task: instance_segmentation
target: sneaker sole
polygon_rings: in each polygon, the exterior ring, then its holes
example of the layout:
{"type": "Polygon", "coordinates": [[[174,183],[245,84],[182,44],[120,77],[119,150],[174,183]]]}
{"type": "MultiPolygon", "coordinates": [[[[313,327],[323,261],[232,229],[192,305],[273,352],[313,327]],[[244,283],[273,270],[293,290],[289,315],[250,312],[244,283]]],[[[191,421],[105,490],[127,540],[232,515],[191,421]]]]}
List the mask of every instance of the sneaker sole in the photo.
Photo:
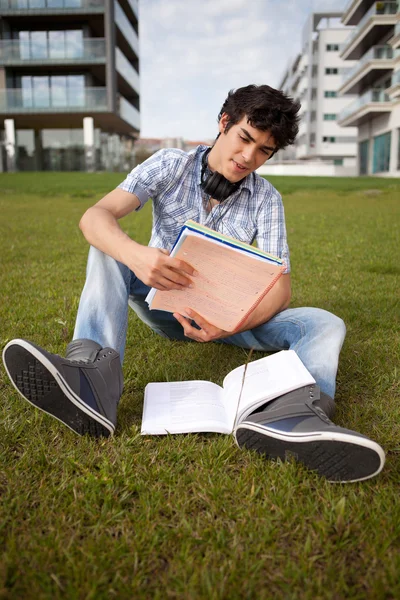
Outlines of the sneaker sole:
{"type": "Polygon", "coordinates": [[[370,439],[341,433],[331,433],[317,432],[313,434],[291,436],[287,434],[284,435],[266,427],[258,427],[255,423],[242,422],[235,432],[236,443],[241,447],[256,451],[271,459],[280,459],[284,461],[292,457],[320,475],[325,477],[331,482],[348,483],[366,480],[378,474],[384,466],[385,456],[381,447],[370,439]]]}
{"type": "Polygon", "coordinates": [[[108,437],[113,435],[115,427],[111,422],[85,404],[70,387],[55,366],[34,346],[24,340],[13,340],[6,345],[3,351],[3,362],[8,375],[13,385],[20,395],[32,405],[57,419],[77,434],[82,435],[88,434],[93,437],[108,437]]]}

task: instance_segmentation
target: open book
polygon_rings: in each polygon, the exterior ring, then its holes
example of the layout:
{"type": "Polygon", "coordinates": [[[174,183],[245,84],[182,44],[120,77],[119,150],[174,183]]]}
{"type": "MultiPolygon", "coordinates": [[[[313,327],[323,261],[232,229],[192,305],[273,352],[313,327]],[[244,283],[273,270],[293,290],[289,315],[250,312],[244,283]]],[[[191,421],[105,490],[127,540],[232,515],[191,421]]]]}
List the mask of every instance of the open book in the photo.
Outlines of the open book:
{"type": "Polygon", "coordinates": [[[315,383],[314,379],[293,350],[279,352],[248,363],[243,384],[244,365],[239,366],[226,376],[222,386],[206,381],[161,382],[147,384],[145,392],[141,433],[153,435],[199,432],[207,432],[232,433],[240,422],[262,405],[284,394],[301,387],[315,383]]]}
{"type": "Polygon", "coordinates": [[[226,331],[233,332],[242,325],[283,273],[285,269],[282,260],[266,253],[259,249],[214,231],[193,221],[187,221],[181,231],[170,255],[184,260],[196,269],[200,275],[193,278],[194,287],[183,290],[161,291],[152,289],[146,298],[150,308],[172,312],[177,312],[185,316],[185,307],[190,308],[202,315],[208,322],[226,331]]]}

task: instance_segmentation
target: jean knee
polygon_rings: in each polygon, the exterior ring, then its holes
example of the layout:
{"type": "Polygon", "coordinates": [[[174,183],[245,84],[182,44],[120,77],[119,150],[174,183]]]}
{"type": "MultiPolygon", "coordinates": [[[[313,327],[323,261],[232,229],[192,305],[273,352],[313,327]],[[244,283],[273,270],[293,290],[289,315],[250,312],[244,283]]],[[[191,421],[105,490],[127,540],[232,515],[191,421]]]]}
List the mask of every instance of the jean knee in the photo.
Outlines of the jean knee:
{"type": "Polygon", "coordinates": [[[322,309],[318,309],[321,311],[323,318],[318,320],[318,328],[324,336],[334,337],[337,341],[341,347],[343,343],[346,335],[346,326],[343,320],[339,317],[329,312],[322,309]]]}

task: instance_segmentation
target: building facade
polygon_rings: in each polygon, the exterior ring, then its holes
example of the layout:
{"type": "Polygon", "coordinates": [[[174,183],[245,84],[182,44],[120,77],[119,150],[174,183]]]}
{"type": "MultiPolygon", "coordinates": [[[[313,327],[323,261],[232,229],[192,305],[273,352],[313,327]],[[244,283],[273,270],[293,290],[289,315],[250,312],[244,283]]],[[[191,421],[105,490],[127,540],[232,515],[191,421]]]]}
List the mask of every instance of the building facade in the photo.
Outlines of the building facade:
{"type": "Polygon", "coordinates": [[[393,176],[400,176],[400,21],[399,2],[393,1],[351,0],[343,13],[342,22],[347,25],[353,25],[354,29],[346,40],[340,56],[346,61],[356,61],[355,66],[346,74],[339,92],[345,97],[357,93],[357,99],[346,106],[339,116],[339,123],[344,128],[358,127],[358,145],[359,151],[358,172],[361,176],[371,174],[393,176]]]}
{"type": "Polygon", "coordinates": [[[138,30],[139,21],[138,0],[0,0],[0,170],[127,170],[130,166],[130,151],[140,129],[139,47],[138,30]]]}
{"type": "Polygon", "coordinates": [[[341,13],[335,12],[312,13],[303,27],[302,50],[289,65],[280,83],[280,89],[301,101],[300,126],[296,144],[278,155],[276,160],[284,162],[298,160],[316,161],[347,168],[346,174],[355,174],[357,149],[357,128],[345,130],[338,126],[337,117],[348,100],[338,96],[344,70],[349,68],[340,57],[340,48],[350,31],[340,23],[341,13]]]}

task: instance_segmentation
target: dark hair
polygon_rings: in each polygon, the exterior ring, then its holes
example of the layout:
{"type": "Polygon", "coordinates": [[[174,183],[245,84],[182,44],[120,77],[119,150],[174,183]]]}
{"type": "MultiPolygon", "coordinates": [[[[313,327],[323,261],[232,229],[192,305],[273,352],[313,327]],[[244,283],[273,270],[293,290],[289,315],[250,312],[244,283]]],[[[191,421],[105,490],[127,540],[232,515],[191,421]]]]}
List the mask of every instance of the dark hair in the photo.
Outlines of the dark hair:
{"type": "Polygon", "coordinates": [[[228,114],[229,120],[225,132],[233,125],[237,123],[245,116],[252,127],[271,133],[277,144],[277,150],[285,147],[294,143],[298,130],[300,103],[282,92],[267,85],[250,85],[230,91],[224,103],[218,116],[219,122],[224,112],[228,114]]]}

